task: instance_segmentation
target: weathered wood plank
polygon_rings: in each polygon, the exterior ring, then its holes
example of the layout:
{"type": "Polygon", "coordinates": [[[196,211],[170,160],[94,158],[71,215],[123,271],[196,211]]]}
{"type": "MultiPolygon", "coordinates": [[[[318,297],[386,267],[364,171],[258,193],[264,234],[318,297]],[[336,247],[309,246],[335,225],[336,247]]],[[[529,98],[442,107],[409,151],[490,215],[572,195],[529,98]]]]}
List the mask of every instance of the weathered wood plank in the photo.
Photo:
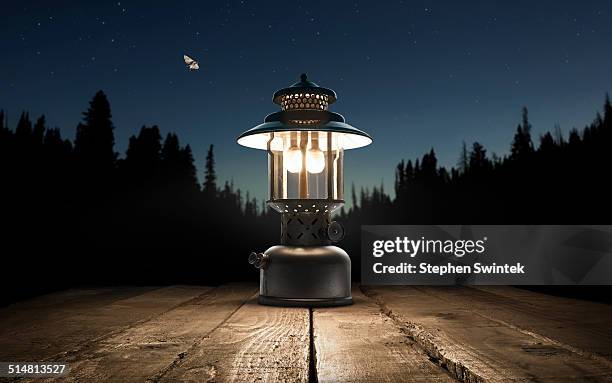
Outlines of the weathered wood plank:
{"type": "Polygon", "coordinates": [[[162,377],[161,382],[307,382],[309,378],[309,310],[304,308],[283,308],[258,305],[255,298],[246,304],[206,339],[188,352],[184,359],[178,363],[162,377]]]}
{"type": "Polygon", "coordinates": [[[608,364],[582,356],[543,339],[535,337],[473,312],[465,304],[441,299],[416,288],[394,286],[369,288],[365,291],[380,303],[389,315],[406,328],[407,332],[434,358],[460,380],[471,382],[537,381],[542,382],[581,381],[612,382],[612,370],[608,364]]]}
{"type": "Polygon", "coordinates": [[[72,289],[44,295],[19,302],[14,303],[0,309],[0,322],[2,326],[0,334],[4,334],[10,332],[14,333],[31,326],[39,325],[48,320],[60,319],[66,316],[80,312],[86,312],[91,309],[110,304],[116,301],[143,294],[149,291],[157,289],[159,287],[119,287],[117,288],[110,288],[72,289]]]}
{"type": "Polygon", "coordinates": [[[9,306],[0,311],[0,361],[41,361],[58,356],[67,351],[72,350],[87,342],[142,320],[148,319],[199,295],[211,289],[207,287],[174,286],[163,288],[146,288],[138,287],[71,291],[48,295],[32,300],[9,306]]]}
{"type": "Polygon", "coordinates": [[[535,336],[541,336],[558,344],[572,351],[595,358],[598,356],[608,360],[612,357],[612,306],[604,304],[540,294],[516,288],[503,286],[484,286],[476,288],[458,287],[419,287],[422,291],[458,305],[462,305],[479,314],[493,320],[499,321],[523,331],[531,333],[535,336]]]}
{"type": "MultiPolygon", "coordinates": [[[[148,379],[155,380],[187,354],[189,350],[222,323],[256,292],[256,285],[225,285],[184,303],[149,320],[130,327],[92,344],[88,347],[68,355],[67,360],[70,364],[70,372],[64,381],[69,382],[143,382],[148,379]]],[[[39,378],[31,382],[40,382],[39,378]]]]}
{"type": "Polygon", "coordinates": [[[379,305],[363,295],[358,288],[353,289],[354,306],[319,309],[313,309],[313,326],[316,366],[318,382],[450,382],[454,381],[445,370],[430,361],[428,357],[420,348],[415,346],[390,318],[381,313],[379,305]]]}

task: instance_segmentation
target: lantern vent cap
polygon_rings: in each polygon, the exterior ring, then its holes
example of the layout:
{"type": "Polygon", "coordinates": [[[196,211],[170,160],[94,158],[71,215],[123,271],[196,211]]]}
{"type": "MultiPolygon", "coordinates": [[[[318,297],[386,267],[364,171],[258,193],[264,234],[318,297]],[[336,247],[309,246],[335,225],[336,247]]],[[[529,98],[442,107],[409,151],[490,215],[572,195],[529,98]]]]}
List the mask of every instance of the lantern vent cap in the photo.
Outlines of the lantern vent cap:
{"type": "Polygon", "coordinates": [[[273,96],[273,102],[277,104],[281,105],[289,99],[298,97],[302,98],[308,95],[325,102],[324,105],[326,110],[327,105],[337,101],[337,95],[333,90],[319,86],[313,81],[309,80],[306,73],[302,73],[299,81],[288,87],[276,91],[273,96]]]}

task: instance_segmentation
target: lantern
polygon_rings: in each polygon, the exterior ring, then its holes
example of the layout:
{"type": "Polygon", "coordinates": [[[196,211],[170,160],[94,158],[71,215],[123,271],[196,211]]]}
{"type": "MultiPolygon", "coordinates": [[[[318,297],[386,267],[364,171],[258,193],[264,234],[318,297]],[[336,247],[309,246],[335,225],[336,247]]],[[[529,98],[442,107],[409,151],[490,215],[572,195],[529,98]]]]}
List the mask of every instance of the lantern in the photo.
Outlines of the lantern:
{"type": "Polygon", "coordinates": [[[238,144],[248,147],[266,150],[268,155],[269,198],[268,205],[281,214],[281,244],[270,248],[262,253],[252,252],[248,261],[260,270],[260,291],[259,300],[261,304],[288,306],[333,306],[351,304],[351,262],[346,252],[333,244],[341,240],[344,235],[344,229],[340,224],[331,220],[332,213],[344,204],[343,159],[345,150],[366,146],[373,141],[368,134],[347,124],[341,115],[328,110],[329,105],[336,101],[336,94],[333,90],[321,87],[307,79],[306,74],[302,74],[299,82],[274,94],[273,101],[281,106],[281,111],[268,115],[263,123],[243,133],[237,140],[238,144]]]}

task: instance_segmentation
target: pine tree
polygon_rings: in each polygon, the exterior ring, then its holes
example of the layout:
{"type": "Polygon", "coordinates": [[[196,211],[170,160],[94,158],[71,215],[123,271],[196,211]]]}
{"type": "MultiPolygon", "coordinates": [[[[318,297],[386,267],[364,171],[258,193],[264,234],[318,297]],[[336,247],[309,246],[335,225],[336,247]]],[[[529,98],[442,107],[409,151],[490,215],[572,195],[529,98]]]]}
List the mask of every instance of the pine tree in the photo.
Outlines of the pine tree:
{"type": "Polygon", "coordinates": [[[415,180],[419,178],[421,175],[421,166],[419,160],[420,159],[416,159],[414,167],[413,175],[414,175],[413,177],[415,180]]]}
{"type": "Polygon", "coordinates": [[[530,132],[532,127],[528,119],[528,111],[526,107],[523,107],[522,112],[522,124],[518,125],[513,141],[511,148],[511,159],[524,159],[528,157],[534,150],[530,132]]]}
{"type": "Polygon", "coordinates": [[[484,149],[484,146],[477,142],[474,142],[469,157],[469,167],[470,171],[478,172],[482,172],[488,168],[488,160],[486,156],[486,149],[484,149]]]}
{"type": "Polygon", "coordinates": [[[555,124],[554,129],[554,143],[559,146],[561,146],[561,147],[565,145],[565,143],[560,125],[559,124],[555,124]]]}
{"type": "Polygon", "coordinates": [[[31,139],[32,133],[32,126],[31,122],[29,118],[29,113],[25,112],[22,112],[15,131],[15,136],[19,144],[23,145],[27,145],[31,139]]]}
{"type": "Polygon", "coordinates": [[[216,183],[215,163],[213,150],[214,146],[212,143],[209,147],[206,158],[205,167],[205,178],[203,192],[208,196],[215,196],[217,190],[216,183]]]}
{"type": "Polygon", "coordinates": [[[37,120],[34,126],[32,133],[33,143],[39,147],[42,145],[46,128],[46,120],[44,115],[41,115],[37,120]]]}
{"type": "Polygon", "coordinates": [[[109,177],[116,164],[117,153],[114,150],[114,127],[111,120],[111,111],[109,103],[104,92],[98,91],[90,101],[88,110],[83,113],[84,121],[77,126],[77,131],[74,145],[74,149],[80,166],[80,173],[82,177],[99,179],[102,182],[109,177]]]}
{"type": "Polygon", "coordinates": [[[367,206],[368,193],[367,192],[362,186],[360,189],[360,201],[359,205],[361,209],[361,210],[365,210],[367,206]]]}
{"type": "Polygon", "coordinates": [[[184,190],[186,193],[190,193],[199,191],[199,188],[197,180],[197,170],[195,165],[193,156],[192,151],[190,145],[186,145],[185,147],[180,149],[180,160],[178,169],[179,169],[180,184],[183,185],[184,190]]]}
{"type": "Polygon", "coordinates": [[[463,174],[467,172],[469,167],[469,163],[467,146],[465,141],[463,141],[462,144],[462,149],[460,155],[460,157],[457,164],[458,166],[459,172],[463,174]]]}
{"type": "MultiPolygon", "coordinates": [[[[4,173],[7,169],[7,164],[9,160],[12,160],[11,155],[9,152],[11,148],[13,134],[12,133],[5,124],[5,115],[3,110],[0,110],[0,173],[4,173]]],[[[7,182],[3,178],[0,178],[1,182],[7,182]]]]}
{"type": "MultiPolygon", "coordinates": [[[[604,107],[604,114],[602,123],[600,124],[600,128],[602,132],[602,140],[601,144],[609,146],[612,145],[612,104],[610,100],[610,97],[608,93],[606,93],[604,107]]],[[[608,160],[610,160],[611,156],[607,156],[608,160]]]]}
{"type": "Polygon", "coordinates": [[[247,217],[252,217],[256,216],[256,207],[252,200],[251,200],[249,191],[247,191],[245,199],[245,206],[244,215],[247,217]]]}
{"type": "Polygon", "coordinates": [[[604,109],[604,116],[603,120],[605,124],[609,127],[612,125],[612,105],[609,94],[607,92],[605,96],[604,109]]]}
{"type": "Polygon", "coordinates": [[[405,188],[406,187],[405,174],[405,164],[403,158],[400,163],[397,166],[395,174],[395,190],[396,196],[400,196],[402,192],[405,188]]]}
{"type": "Polygon", "coordinates": [[[555,151],[556,146],[555,142],[550,132],[546,132],[542,137],[541,135],[540,141],[539,152],[544,153],[551,153],[554,149],[555,151]]]}
{"type": "Polygon", "coordinates": [[[569,146],[575,148],[579,146],[581,142],[581,138],[579,133],[577,129],[573,128],[570,132],[568,143],[569,146]]]}
{"type": "Polygon", "coordinates": [[[355,211],[358,209],[358,204],[356,192],[355,187],[354,181],[351,186],[351,194],[352,206],[352,210],[355,211]]]}
{"type": "Polygon", "coordinates": [[[168,133],[164,141],[161,152],[161,158],[163,161],[167,161],[171,162],[175,161],[178,157],[179,149],[180,149],[178,137],[172,133],[168,133]]]}
{"type": "Polygon", "coordinates": [[[9,143],[9,141],[12,137],[12,133],[5,122],[5,114],[3,110],[0,110],[0,151],[2,151],[0,155],[6,155],[4,147],[8,147],[9,143]]]}
{"type": "Polygon", "coordinates": [[[421,166],[421,170],[424,177],[429,180],[434,179],[437,175],[437,159],[434,151],[432,147],[429,153],[425,154],[422,159],[421,166]]]}
{"type": "Polygon", "coordinates": [[[410,161],[409,159],[408,161],[405,168],[405,178],[406,186],[408,186],[410,182],[412,182],[414,179],[414,170],[411,159],[410,161]]]}

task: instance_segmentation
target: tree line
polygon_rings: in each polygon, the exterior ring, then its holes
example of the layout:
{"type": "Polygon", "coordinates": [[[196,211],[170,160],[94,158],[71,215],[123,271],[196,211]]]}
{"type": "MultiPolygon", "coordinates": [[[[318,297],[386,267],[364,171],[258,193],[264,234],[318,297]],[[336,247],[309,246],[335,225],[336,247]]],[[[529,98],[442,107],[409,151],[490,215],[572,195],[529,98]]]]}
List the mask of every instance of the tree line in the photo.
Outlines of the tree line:
{"type": "Polygon", "coordinates": [[[371,190],[361,188],[359,195],[352,189],[352,210],[341,212],[340,217],[347,227],[346,246],[353,258],[354,277],[358,277],[356,265],[360,256],[359,229],[363,224],[607,224],[612,216],[612,190],[610,179],[612,172],[612,105],[606,93],[602,114],[597,112],[594,120],[581,131],[573,127],[566,139],[557,125],[534,142],[527,108],[523,108],[521,121],[518,125],[506,156],[489,155],[482,143],[463,144],[456,167],[439,166],[433,149],[417,159],[399,162],[395,170],[394,199],[385,192],[382,185],[371,190]]]}
{"type": "Polygon", "coordinates": [[[204,166],[203,183],[198,183],[197,171],[190,146],[182,144],[175,133],[162,137],[158,126],[144,126],[130,139],[124,156],[120,158],[115,149],[114,130],[110,105],[105,94],[101,91],[95,94],[77,127],[74,140],[63,138],[59,129],[47,127],[44,115],[32,122],[27,112],[22,113],[14,129],[9,129],[5,114],[0,111],[0,201],[2,213],[1,248],[5,270],[12,270],[1,283],[5,301],[52,289],[85,284],[121,284],[220,283],[233,280],[256,279],[257,275],[246,260],[250,251],[261,250],[278,241],[278,217],[263,210],[256,200],[227,182],[219,186],[215,170],[214,147],[210,145],[204,166]]]}
{"type": "MultiPolygon", "coordinates": [[[[174,132],[162,137],[158,126],[144,126],[133,136],[123,158],[115,150],[114,130],[110,105],[104,93],[100,90],[92,99],[77,128],[74,140],[65,139],[58,128],[49,128],[43,115],[33,122],[27,112],[22,113],[14,130],[9,127],[4,113],[0,111],[0,204],[2,212],[1,245],[5,269],[10,271],[1,284],[5,301],[39,292],[81,284],[120,284],[221,283],[233,280],[257,280],[257,272],[246,263],[247,253],[279,243],[279,217],[255,199],[227,182],[218,185],[213,146],[209,146],[200,183],[190,146],[182,144],[174,132]]],[[[394,197],[380,186],[351,191],[352,208],[341,210],[336,218],[347,227],[347,236],[342,245],[352,257],[354,278],[359,279],[359,237],[361,224],[469,224],[606,223],[611,211],[609,178],[612,161],[612,105],[606,95],[602,114],[598,113],[593,122],[580,131],[572,129],[566,139],[558,126],[534,142],[528,111],[524,108],[507,156],[489,155],[481,143],[463,144],[457,165],[450,168],[439,166],[433,148],[418,159],[399,162],[395,170],[394,197]]]]}

